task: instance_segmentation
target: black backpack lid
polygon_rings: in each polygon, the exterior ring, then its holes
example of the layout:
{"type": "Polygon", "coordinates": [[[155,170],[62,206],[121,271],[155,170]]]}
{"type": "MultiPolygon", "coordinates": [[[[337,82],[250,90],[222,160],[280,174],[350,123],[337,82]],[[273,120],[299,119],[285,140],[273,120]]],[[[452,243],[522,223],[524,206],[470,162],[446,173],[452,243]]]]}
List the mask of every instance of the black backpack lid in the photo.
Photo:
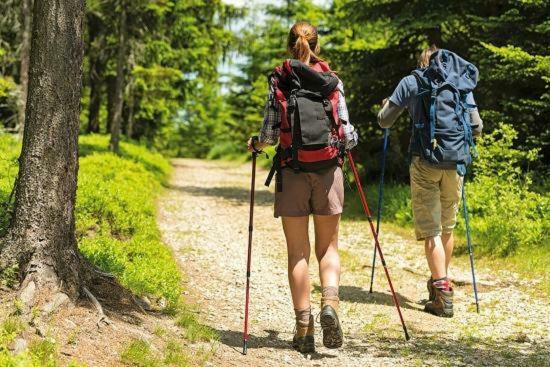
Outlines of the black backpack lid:
{"type": "Polygon", "coordinates": [[[319,72],[298,60],[290,60],[290,66],[292,67],[293,77],[297,78],[302,89],[322,94],[324,97],[329,95],[338,87],[339,79],[332,72],[319,72]]]}

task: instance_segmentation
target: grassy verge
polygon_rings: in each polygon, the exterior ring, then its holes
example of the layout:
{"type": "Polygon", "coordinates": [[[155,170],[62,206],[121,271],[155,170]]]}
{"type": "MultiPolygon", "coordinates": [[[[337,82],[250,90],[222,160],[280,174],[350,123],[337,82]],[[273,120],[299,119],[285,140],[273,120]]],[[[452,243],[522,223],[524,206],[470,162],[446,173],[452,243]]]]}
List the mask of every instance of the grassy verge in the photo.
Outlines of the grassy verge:
{"type": "MultiPolygon", "coordinates": [[[[472,221],[472,238],[477,265],[497,270],[506,270],[515,272],[523,277],[540,280],[540,288],[547,298],[550,297],[550,282],[548,278],[550,271],[550,264],[547,260],[550,256],[550,247],[541,243],[533,243],[505,255],[492,252],[493,242],[502,241],[503,233],[491,231],[491,223],[495,218],[476,217],[472,221]]],[[[387,184],[384,189],[384,199],[382,217],[382,226],[391,231],[414,241],[414,226],[410,198],[410,189],[408,185],[396,184],[387,184]]],[[[361,221],[366,220],[356,190],[346,192],[346,210],[343,217],[343,221],[361,221]]],[[[461,206],[458,216],[458,220],[455,235],[457,260],[467,263],[467,246],[464,222],[461,206]]],[[[374,218],[376,218],[378,193],[378,184],[372,183],[367,186],[367,199],[374,218]]]]}
{"type": "MultiPolygon", "coordinates": [[[[243,151],[231,141],[226,143],[222,143],[213,147],[207,155],[207,159],[214,160],[221,160],[234,162],[239,163],[244,163],[251,160],[251,154],[243,151]]],[[[275,149],[274,145],[269,147],[265,148],[265,154],[267,154],[268,159],[266,159],[266,156],[262,154],[258,158],[257,164],[261,167],[268,169],[272,166],[272,159],[275,154],[275,149]]]]}
{"type": "MultiPolygon", "coordinates": [[[[54,340],[49,338],[32,340],[26,349],[14,356],[9,350],[7,346],[13,343],[19,333],[23,332],[26,328],[26,324],[16,315],[12,315],[4,320],[0,325],[0,366],[13,367],[19,366],[24,367],[55,367],[59,366],[57,361],[58,357],[58,351],[59,347],[54,340]]],[[[68,365],[68,367],[84,367],[85,365],[73,360],[68,365]]]]}
{"type": "MultiPolygon", "coordinates": [[[[108,152],[108,136],[91,135],[80,137],[80,162],[76,209],[77,236],[80,249],[88,259],[103,270],[115,274],[122,284],[137,295],[147,297],[166,313],[174,315],[187,340],[192,341],[211,340],[216,338],[215,333],[199,323],[195,313],[181,302],[182,286],[182,276],[171,252],[162,241],[156,222],[155,200],[169,176],[171,167],[168,161],[159,154],[151,152],[144,147],[132,143],[122,142],[120,156],[108,152]]],[[[6,229],[9,219],[9,213],[11,206],[8,202],[17,172],[17,160],[20,150],[20,144],[10,136],[0,136],[0,230],[6,229]]],[[[0,342],[0,366],[15,365],[19,361],[33,360],[32,347],[19,356],[11,356],[7,351],[7,346],[19,332],[8,324],[9,332],[3,332],[0,342]]],[[[55,366],[55,358],[51,357],[52,362],[44,358],[34,364],[20,364],[32,366],[55,366]]]]}

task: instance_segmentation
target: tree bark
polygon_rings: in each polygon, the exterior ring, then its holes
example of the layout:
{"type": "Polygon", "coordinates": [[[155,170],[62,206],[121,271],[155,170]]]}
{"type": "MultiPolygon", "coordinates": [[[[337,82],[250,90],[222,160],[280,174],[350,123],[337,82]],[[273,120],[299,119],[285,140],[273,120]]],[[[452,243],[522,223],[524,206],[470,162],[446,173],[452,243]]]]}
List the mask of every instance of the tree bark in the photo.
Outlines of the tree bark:
{"type": "Polygon", "coordinates": [[[20,167],[16,188],[14,216],[6,238],[0,244],[0,270],[17,264],[24,285],[33,283],[33,287],[55,291],[62,290],[73,299],[78,296],[81,285],[80,269],[83,262],[77,248],[74,211],[77,183],[78,161],[78,141],[83,50],[82,31],[84,8],[84,0],[41,0],[34,3],[33,31],[29,73],[29,91],[22,151],[20,158],[20,167]]]}
{"type": "Polygon", "coordinates": [[[135,102],[134,91],[132,85],[130,85],[128,96],[128,104],[127,108],[128,112],[126,128],[126,135],[128,139],[132,139],[133,137],[134,120],[135,102]]]}
{"type": "Polygon", "coordinates": [[[116,77],[112,76],[113,75],[109,75],[105,77],[105,81],[107,92],[107,117],[106,128],[105,133],[111,133],[111,127],[113,123],[114,113],[116,85],[116,77]]]}
{"type": "Polygon", "coordinates": [[[25,120],[25,114],[28,92],[28,80],[30,51],[31,43],[32,21],[32,12],[33,0],[21,0],[22,34],[21,33],[20,68],[20,91],[18,103],[18,131],[21,138],[23,135],[25,120]]]}
{"type": "Polygon", "coordinates": [[[102,54],[104,46],[104,37],[101,33],[100,29],[101,25],[100,21],[91,16],[88,23],[89,41],[89,72],[90,94],[87,133],[99,133],[100,129],[100,122],[99,118],[102,99],[102,89],[103,81],[104,61],[102,54]]]}
{"type": "Polygon", "coordinates": [[[121,1],[119,24],[119,31],[117,61],[117,69],[115,89],[113,119],[111,125],[111,129],[110,150],[114,152],[118,153],[119,149],[119,144],[121,132],[121,126],[123,106],[124,86],[124,72],[126,61],[127,23],[127,18],[126,7],[124,1],[121,1]]]}

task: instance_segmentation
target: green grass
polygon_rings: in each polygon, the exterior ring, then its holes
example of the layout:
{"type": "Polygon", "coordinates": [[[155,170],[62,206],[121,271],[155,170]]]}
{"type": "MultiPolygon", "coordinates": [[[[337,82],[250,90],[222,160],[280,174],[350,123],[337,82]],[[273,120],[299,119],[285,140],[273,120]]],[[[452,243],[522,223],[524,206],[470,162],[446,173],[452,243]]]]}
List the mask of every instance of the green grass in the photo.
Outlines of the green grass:
{"type": "Polygon", "coordinates": [[[201,324],[198,319],[195,312],[187,308],[181,308],[176,324],[180,327],[184,329],[186,339],[192,342],[201,341],[210,341],[219,339],[219,336],[216,331],[209,327],[201,324]]]}
{"type": "Polygon", "coordinates": [[[77,234],[81,251],[95,264],[104,270],[117,276],[121,283],[138,295],[146,295],[166,299],[168,303],[167,311],[172,311],[177,308],[181,292],[181,276],[171,252],[162,242],[160,232],[156,223],[155,199],[159,194],[170,172],[170,165],[162,156],[137,145],[123,142],[121,146],[121,155],[117,156],[107,151],[108,137],[93,135],[80,137],[81,155],[76,210],[77,234]]]}
{"type": "MultiPolygon", "coordinates": [[[[4,320],[0,326],[0,366],[5,367],[56,367],[60,366],[58,359],[58,347],[54,340],[48,338],[42,339],[34,339],[25,350],[16,355],[9,351],[8,345],[15,340],[18,334],[25,330],[25,325],[19,317],[11,316],[4,320]]],[[[85,367],[85,365],[73,360],[68,367],[85,367]]]]}
{"type": "MultiPolygon", "coordinates": [[[[498,243],[508,240],[507,232],[490,230],[493,222],[497,221],[494,215],[487,217],[473,214],[472,219],[472,239],[476,261],[476,265],[497,270],[509,270],[529,279],[542,280],[537,290],[541,290],[546,297],[550,297],[550,264],[547,260],[550,256],[550,246],[548,246],[548,233],[542,232],[542,242],[536,241],[527,245],[523,245],[515,251],[506,254],[493,251],[494,243],[498,243]]],[[[414,226],[410,198],[410,189],[408,185],[387,183],[384,188],[384,197],[382,217],[382,227],[404,237],[414,241],[414,226]]],[[[349,222],[366,221],[359,198],[354,185],[353,190],[346,192],[343,220],[349,222]]],[[[456,240],[455,251],[458,260],[463,262],[467,267],[467,244],[463,216],[462,218],[462,206],[458,214],[458,220],[455,235],[456,240]]],[[[378,186],[375,182],[366,185],[367,200],[374,219],[376,221],[378,186]]],[[[492,201],[477,205],[495,205],[492,201]]],[[[472,190],[483,190],[472,186],[472,190]]],[[[527,216],[523,223],[529,223],[527,216]]],[[[513,232],[514,227],[506,229],[513,232]]],[[[469,211],[477,211],[475,207],[469,211]]],[[[547,214],[542,213],[542,219],[547,214]]],[[[502,213],[503,218],[508,214],[502,213]]],[[[506,204],[502,204],[504,210],[506,204]]],[[[346,257],[344,253],[344,261],[346,257]]]]}
{"type": "Polygon", "coordinates": [[[122,362],[126,364],[131,366],[142,367],[153,367],[157,366],[157,359],[154,355],[152,351],[151,347],[149,343],[143,340],[132,340],[129,344],[121,354],[121,358],[122,362]]]}
{"type": "MultiPolygon", "coordinates": [[[[242,147],[237,145],[233,142],[226,142],[214,146],[207,155],[207,159],[214,160],[222,160],[240,163],[244,163],[251,160],[251,154],[245,151],[242,147]]],[[[265,153],[258,156],[257,162],[258,166],[268,169],[272,166],[272,159],[275,154],[275,146],[270,146],[265,148],[265,153]]]]}
{"type": "MultiPolygon", "coordinates": [[[[188,342],[217,340],[216,332],[200,323],[195,313],[181,302],[182,279],[173,255],[162,241],[160,232],[157,226],[155,200],[161,192],[168,179],[171,169],[169,162],[162,156],[134,143],[122,142],[120,156],[108,152],[108,137],[97,135],[80,136],[80,153],[77,198],[75,213],[76,219],[76,230],[80,249],[88,259],[103,270],[114,274],[123,285],[138,295],[148,295],[151,300],[167,300],[166,312],[175,315],[177,325],[182,328],[188,342]]],[[[0,366],[58,367],[57,349],[55,343],[48,339],[32,342],[24,353],[14,356],[6,347],[25,328],[19,318],[7,318],[0,329],[0,366]]],[[[177,342],[168,342],[161,356],[154,353],[150,345],[143,341],[137,340],[131,342],[121,355],[123,362],[133,366],[159,366],[159,359],[167,366],[188,366],[191,359],[177,342]]],[[[0,135],[0,203],[5,203],[12,189],[17,172],[17,159],[21,146],[12,136],[0,135]]],[[[10,205],[0,205],[0,230],[5,228],[9,221],[10,205]]],[[[0,283],[13,286],[13,274],[16,269],[0,274],[0,283]]],[[[209,353],[199,353],[193,358],[205,359],[209,353]]],[[[71,366],[81,366],[76,362],[72,362],[71,366]]],[[[173,335],[173,339],[182,340],[173,335]]]]}

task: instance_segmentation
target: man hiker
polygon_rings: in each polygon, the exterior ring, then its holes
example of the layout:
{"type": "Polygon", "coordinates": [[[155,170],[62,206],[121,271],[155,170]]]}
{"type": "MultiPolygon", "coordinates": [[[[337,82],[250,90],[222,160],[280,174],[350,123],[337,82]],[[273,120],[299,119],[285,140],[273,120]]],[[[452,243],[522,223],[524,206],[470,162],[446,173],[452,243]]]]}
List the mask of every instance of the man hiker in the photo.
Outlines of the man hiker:
{"type": "Polygon", "coordinates": [[[470,146],[474,144],[472,137],[481,134],[483,125],[475,104],[472,91],[477,83],[478,71],[473,65],[450,51],[440,50],[433,46],[421,52],[418,62],[419,68],[401,80],[391,96],[383,101],[382,108],[378,114],[378,123],[383,128],[390,128],[403,111],[407,109],[411,119],[412,132],[409,146],[410,158],[410,180],[416,239],[424,241],[426,257],[431,274],[427,284],[429,299],[425,306],[425,311],[440,317],[453,317],[453,289],[448,274],[454,243],[453,235],[466,166],[471,162],[470,146]]]}

